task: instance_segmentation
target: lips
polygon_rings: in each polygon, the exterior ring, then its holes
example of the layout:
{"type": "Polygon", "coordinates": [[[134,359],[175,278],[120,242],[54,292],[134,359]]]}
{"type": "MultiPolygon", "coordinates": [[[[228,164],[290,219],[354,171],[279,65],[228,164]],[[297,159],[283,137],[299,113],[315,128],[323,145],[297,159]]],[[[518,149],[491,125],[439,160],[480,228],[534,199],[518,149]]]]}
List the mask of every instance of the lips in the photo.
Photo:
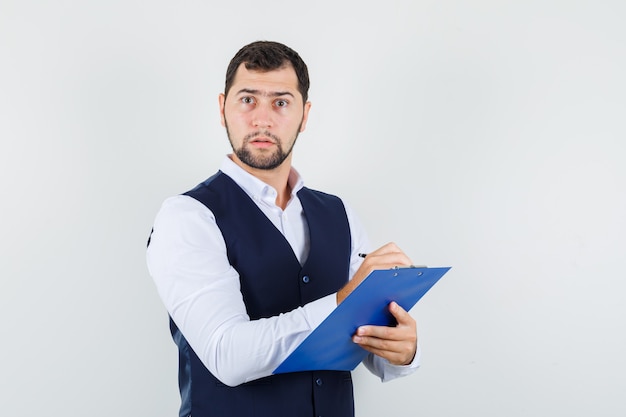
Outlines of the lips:
{"type": "Polygon", "coordinates": [[[266,148],[274,145],[275,143],[271,139],[264,137],[258,137],[251,140],[250,143],[255,146],[261,148],[266,148]]]}
{"type": "Polygon", "coordinates": [[[258,138],[254,138],[251,142],[257,142],[270,143],[274,143],[271,139],[263,137],[256,137],[258,138]]]}
{"type": "Polygon", "coordinates": [[[267,148],[277,144],[279,142],[278,138],[274,137],[270,132],[264,131],[257,131],[252,133],[251,133],[244,138],[244,141],[248,143],[257,148],[267,148]]]}

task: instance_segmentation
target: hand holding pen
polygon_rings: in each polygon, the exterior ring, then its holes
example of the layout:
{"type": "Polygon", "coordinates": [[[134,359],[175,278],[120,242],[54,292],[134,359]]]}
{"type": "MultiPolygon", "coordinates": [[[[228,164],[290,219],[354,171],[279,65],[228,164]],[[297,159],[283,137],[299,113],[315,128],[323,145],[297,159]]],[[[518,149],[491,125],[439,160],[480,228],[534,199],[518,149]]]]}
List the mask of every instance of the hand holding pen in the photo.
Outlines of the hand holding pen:
{"type": "Polygon", "coordinates": [[[411,266],[412,262],[408,257],[393,241],[368,254],[361,253],[358,255],[364,259],[361,265],[350,281],[337,293],[337,304],[340,304],[352,291],[357,286],[374,270],[379,269],[390,269],[396,267],[404,267],[411,266]]]}

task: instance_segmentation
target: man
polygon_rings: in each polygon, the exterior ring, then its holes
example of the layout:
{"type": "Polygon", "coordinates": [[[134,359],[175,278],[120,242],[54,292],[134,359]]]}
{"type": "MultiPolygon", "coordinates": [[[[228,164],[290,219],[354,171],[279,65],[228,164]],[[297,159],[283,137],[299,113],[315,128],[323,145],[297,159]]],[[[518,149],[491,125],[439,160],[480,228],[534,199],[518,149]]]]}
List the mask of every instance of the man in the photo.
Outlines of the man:
{"type": "MultiPolygon", "coordinates": [[[[371,252],[364,258],[358,254],[368,252],[368,243],[361,225],[339,198],[304,187],[301,177],[291,165],[293,148],[299,133],[305,130],[311,105],[308,99],[309,80],[307,67],[298,54],[287,46],[273,42],[255,42],[242,48],[231,61],[227,71],[224,93],[219,96],[220,116],[233,149],[216,174],[187,193],[166,200],[156,218],[147,253],[148,267],[169,314],[172,335],[179,349],[179,383],[182,402],[179,416],[354,416],[351,373],[323,370],[272,375],[272,371],[293,351],[372,270],[411,265],[411,261],[393,242],[371,252]]],[[[418,366],[419,358],[415,320],[397,304],[391,302],[390,310],[398,322],[397,327],[363,326],[357,330],[352,340],[371,353],[363,363],[384,381],[412,373],[418,366]]]]}

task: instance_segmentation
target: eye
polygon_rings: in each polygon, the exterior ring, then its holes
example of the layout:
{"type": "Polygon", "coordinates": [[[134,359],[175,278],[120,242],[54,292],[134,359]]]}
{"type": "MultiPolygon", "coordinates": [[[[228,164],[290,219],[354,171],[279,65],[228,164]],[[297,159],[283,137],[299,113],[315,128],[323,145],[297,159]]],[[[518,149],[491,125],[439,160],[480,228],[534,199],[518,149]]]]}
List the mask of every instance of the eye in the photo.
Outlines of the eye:
{"type": "Polygon", "coordinates": [[[245,96],[240,99],[242,103],[247,104],[254,104],[254,98],[247,96],[245,96]]]}
{"type": "Polygon", "coordinates": [[[285,107],[289,104],[287,100],[281,99],[275,101],[275,105],[278,107],[285,107]]]}

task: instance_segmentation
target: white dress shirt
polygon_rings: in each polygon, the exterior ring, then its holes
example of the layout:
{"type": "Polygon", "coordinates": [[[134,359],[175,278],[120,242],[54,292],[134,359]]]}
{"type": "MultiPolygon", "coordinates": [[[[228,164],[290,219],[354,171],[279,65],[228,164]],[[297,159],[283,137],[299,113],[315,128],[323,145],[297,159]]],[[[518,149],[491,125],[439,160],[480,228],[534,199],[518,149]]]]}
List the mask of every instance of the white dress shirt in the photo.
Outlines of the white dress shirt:
{"type": "MultiPolygon", "coordinates": [[[[229,263],[224,240],[211,211],[203,204],[189,196],[179,195],[166,199],[154,221],[154,228],[147,254],[148,268],[168,312],[196,354],[213,375],[227,385],[234,386],[269,375],[336,307],[336,293],[332,294],[280,315],[258,320],[249,320],[240,290],[239,274],[229,263]]],[[[288,181],[293,193],[284,211],[275,204],[277,193],[275,189],[248,173],[226,157],[220,169],[243,189],[288,241],[301,264],[305,263],[310,247],[307,222],[299,199],[296,194],[303,186],[303,182],[296,170],[292,168],[288,181]]],[[[419,349],[412,364],[405,366],[394,366],[384,359],[370,354],[363,363],[368,369],[385,381],[412,373],[419,365],[419,349]]],[[[364,230],[352,211],[346,206],[352,241],[352,250],[350,262],[350,279],[363,261],[357,253],[367,253],[370,249],[364,230]]]]}

